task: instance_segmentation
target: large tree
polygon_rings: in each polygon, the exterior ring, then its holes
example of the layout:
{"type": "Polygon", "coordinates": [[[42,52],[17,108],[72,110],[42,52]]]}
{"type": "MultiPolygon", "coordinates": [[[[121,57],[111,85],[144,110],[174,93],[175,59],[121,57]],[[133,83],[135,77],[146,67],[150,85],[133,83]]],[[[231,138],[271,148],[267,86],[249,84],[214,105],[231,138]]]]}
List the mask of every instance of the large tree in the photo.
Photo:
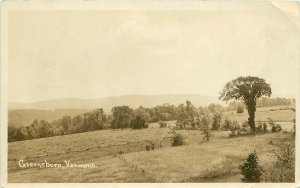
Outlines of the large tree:
{"type": "Polygon", "coordinates": [[[239,77],[227,83],[221,92],[220,95],[219,99],[221,99],[227,102],[228,101],[232,99],[238,100],[242,100],[245,104],[248,112],[249,117],[248,118],[248,123],[252,131],[255,132],[255,120],[256,102],[260,97],[265,96],[270,97],[272,92],[271,91],[270,83],[269,85],[264,79],[256,77],[248,76],[246,77],[239,77]]]}

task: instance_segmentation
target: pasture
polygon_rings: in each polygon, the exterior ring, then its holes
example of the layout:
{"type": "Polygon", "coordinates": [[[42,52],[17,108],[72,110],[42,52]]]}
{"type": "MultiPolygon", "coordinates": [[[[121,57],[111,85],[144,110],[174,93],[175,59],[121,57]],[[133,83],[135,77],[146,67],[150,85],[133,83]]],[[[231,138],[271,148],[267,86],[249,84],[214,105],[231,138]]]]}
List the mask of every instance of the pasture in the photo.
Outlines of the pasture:
{"type": "MultiPolygon", "coordinates": [[[[267,166],[276,160],[274,153],[277,144],[287,142],[295,142],[291,132],[284,134],[283,132],[252,135],[230,138],[228,136],[231,131],[212,131],[210,142],[206,141],[200,131],[196,130],[177,130],[176,132],[182,134],[184,141],[184,145],[175,147],[171,147],[172,130],[169,128],[175,125],[176,121],[169,121],[167,128],[159,128],[159,123],[151,123],[147,129],[133,130],[135,129],[122,129],[104,130],[52,137],[29,140],[8,143],[8,182],[14,183],[21,182],[83,182],[87,183],[108,182],[240,182],[241,177],[240,173],[239,166],[245,159],[249,153],[256,151],[262,166],[267,166]],[[19,168],[19,162],[22,158],[25,163],[35,162],[40,164],[46,160],[49,163],[56,163],[64,165],[64,161],[68,159],[72,163],[82,164],[93,163],[98,168],[19,168]],[[147,151],[145,146],[149,144],[154,144],[154,150],[147,151]],[[269,144],[271,140],[275,144],[269,144]]],[[[280,109],[274,111],[269,109],[258,109],[256,115],[256,120],[265,121],[269,117],[281,124],[283,128],[289,131],[293,129],[293,120],[296,114],[292,110],[280,109]]],[[[240,114],[233,112],[227,112],[223,114],[223,121],[227,116],[230,120],[243,121],[247,120],[247,112],[240,114]]]]}
{"type": "MultiPolygon", "coordinates": [[[[272,107],[258,108],[255,115],[255,121],[268,121],[268,118],[272,118],[274,121],[279,122],[292,122],[295,117],[295,112],[289,109],[284,109],[287,107],[285,106],[280,106],[278,107],[272,107]]],[[[232,111],[223,113],[223,117],[226,118],[226,117],[231,120],[234,121],[243,122],[241,121],[246,121],[248,117],[248,114],[246,110],[243,113],[237,114],[236,111],[232,111]]]]}
{"type": "Polygon", "coordinates": [[[240,179],[238,166],[245,158],[248,153],[256,151],[262,164],[266,165],[276,159],[273,153],[276,145],[269,145],[270,139],[275,143],[283,142],[292,138],[290,133],[285,134],[281,133],[271,133],[263,135],[247,136],[232,138],[228,138],[228,131],[213,131],[211,141],[206,142],[203,138],[200,131],[192,130],[184,130],[176,131],[183,135],[185,144],[177,147],[170,147],[170,141],[171,131],[167,128],[149,129],[137,130],[126,129],[122,130],[105,130],[61,136],[23,141],[9,143],[8,160],[8,182],[215,182],[222,181],[239,182],[240,179]],[[63,164],[65,160],[69,160],[73,163],[94,163],[98,168],[19,168],[18,161],[23,158],[25,162],[40,162],[59,163],[63,164]],[[154,143],[155,149],[147,152],[144,146],[148,143],[154,143]]]}

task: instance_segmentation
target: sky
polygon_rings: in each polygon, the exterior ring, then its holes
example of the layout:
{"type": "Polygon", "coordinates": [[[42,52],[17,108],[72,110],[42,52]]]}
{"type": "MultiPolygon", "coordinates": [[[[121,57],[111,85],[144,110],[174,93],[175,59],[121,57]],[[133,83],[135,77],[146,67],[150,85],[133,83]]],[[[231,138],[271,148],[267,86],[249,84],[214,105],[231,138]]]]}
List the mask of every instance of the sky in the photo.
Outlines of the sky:
{"type": "Polygon", "coordinates": [[[69,97],[76,98],[93,98],[134,94],[154,95],[159,94],[200,94],[208,96],[216,96],[228,81],[239,76],[257,76],[265,79],[272,87],[273,96],[294,97],[297,91],[297,72],[300,58],[299,51],[299,27],[290,18],[274,7],[265,4],[245,11],[231,10],[157,11],[10,11],[8,18],[8,90],[9,102],[29,102],[69,97]]]}

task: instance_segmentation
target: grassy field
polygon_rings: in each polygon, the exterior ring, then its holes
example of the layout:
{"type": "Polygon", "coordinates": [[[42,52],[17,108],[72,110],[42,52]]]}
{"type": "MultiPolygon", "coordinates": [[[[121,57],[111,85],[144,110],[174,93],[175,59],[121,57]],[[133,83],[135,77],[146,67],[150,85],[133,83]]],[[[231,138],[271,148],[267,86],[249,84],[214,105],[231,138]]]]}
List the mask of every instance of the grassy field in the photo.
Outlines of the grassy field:
{"type": "Polygon", "coordinates": [[[238,166],[245,158],[247,154],[256,150],[261,163],[266,166],[268,162],[275,160],[273,153],[275,146],[268,144],[271,139],[275,143],[283,142],[286,140],[291,140],[291,134],[273,133],[262,135],[250,136],[246,136],[235,138],[228,138],[228,132],[224,131],[213,131],[211,141],[207,142],[203,139],[201,132],[193,130],[183,130],[179,131],[184,137],[185,145],[171,148],[170,143],[171,131],[167,128],[149,129],[141,130],[106,130],[70,135],[61,136],[9,143],[8,162],[8,181],[11,182],[224,182],[228,181],[233,182],[239,182],[240,179],[238,166]],[[64,164],[63,160],[69,160],[73,163],[95,163],[98,168],[19,168],[18,161],[23,158],[25,162],[40,162],[59,163],[64,164]],[[145,145],[149,143],[154,143],[156,149],[146,152],[145,145]]]}
{"type": "MultiPolygon", "coordinates": [[[[292,122],[295,117],[295,112],[289,109],[285,109],[283,108],[286,108],[286,106],[281,106],[277,107],[272,107],[258,108],[255,115],[255,120],[258,121],[266,121],[269,119],[267,118],[271,118],[275,121],[280,122],[292,122]],[[285,110],[279,110],[282,109],[283,109],[285,110]]],[[[247,120],[248,116],[248,114],[246,110],[243,113],[239,114],[236,113],[236,111],[232,111],[223,113],[223,117],[226,118],[226,117],[233,121],[243,121],[247,120]]]]}
{"type": "MultiPolygon", "coordinates": [[[[148,129],[138,130],[127,129],[121,130],[105,130],[68,135],[45,138],[8,143],[8,181],[11,182],[240,182],[240,172],[238,167],[245,159],[247,155],[255,150],[262,165],[266,166],[273,162],[276,158],[274,154],[275,145],[286,141],[294,142],[291,133],[270,133],[262,135],[257,135],[228,138],[229,131],[213,131],[210,142],[206,142],[203,138],[200,131],[194,130],[179,130],[175,132],[182,134],[184,139],[184,145],[176,147],[171,147],[171,143],[172,131],[168,128],[159,128],[159,123],[151,123],[148,129]],[[57,163],[65,165],[64,161],[69,160],[73,163],[81,164],[94,163],[98,168],[20,168],[18,163],[22,159],[27,163],[33,162],[40,163],[46,161],[49,163],[57,163]],[[154,144],[154,150],[146,151],[146,145],[154,144]],[[269,141],[273,141],[273,145],[269,145],[269,141]]],[[[256,114],[256,120],[265,121],[269,117],[277,121],[282,125],[283,129],[290,130],[294,127],[292,121],[295,117],[295,112],[281,108],[275,110],[259,108],[256,114]]],[[[237,115],[235,111],[223,114],[223,119],[227,117],[232,120],[241,121],[247,120],[247,112],[237,115]]],[[[174,120],[167,125],[175,125],[174,120]]]]}

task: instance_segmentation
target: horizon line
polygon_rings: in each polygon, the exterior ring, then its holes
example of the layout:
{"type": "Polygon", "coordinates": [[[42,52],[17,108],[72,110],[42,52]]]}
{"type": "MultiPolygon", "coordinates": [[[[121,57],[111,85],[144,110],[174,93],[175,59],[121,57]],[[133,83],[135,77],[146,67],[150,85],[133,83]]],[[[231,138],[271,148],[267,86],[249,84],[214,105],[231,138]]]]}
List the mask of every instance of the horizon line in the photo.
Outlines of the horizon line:
{"type": "MultiPolygon", "coordinates": [[[[84,100],[93,100],[106,98],[115,97],[135,96],[153,96],[170,95],[200,95],[204,97],[214,97],[219,100],[218,97],[219,96],[207,95],[200,94],[194,93],[179,93],[161,94],[138,94],[134,93],[134,94],[114,95],[105,96],[99,97],[88,98],[72,97],[64,97],[48,99],[42,99],[30,101],[8,101],[8,104],[17,103],[35,103],[39,102],[52,101],[66,99],[84,100]]],[[[293,97],[288,95],[279,95],[277,94],[270,97],[268,98],[283,98],[292,99],[296,99],[296,96],[293,97]]]]}

